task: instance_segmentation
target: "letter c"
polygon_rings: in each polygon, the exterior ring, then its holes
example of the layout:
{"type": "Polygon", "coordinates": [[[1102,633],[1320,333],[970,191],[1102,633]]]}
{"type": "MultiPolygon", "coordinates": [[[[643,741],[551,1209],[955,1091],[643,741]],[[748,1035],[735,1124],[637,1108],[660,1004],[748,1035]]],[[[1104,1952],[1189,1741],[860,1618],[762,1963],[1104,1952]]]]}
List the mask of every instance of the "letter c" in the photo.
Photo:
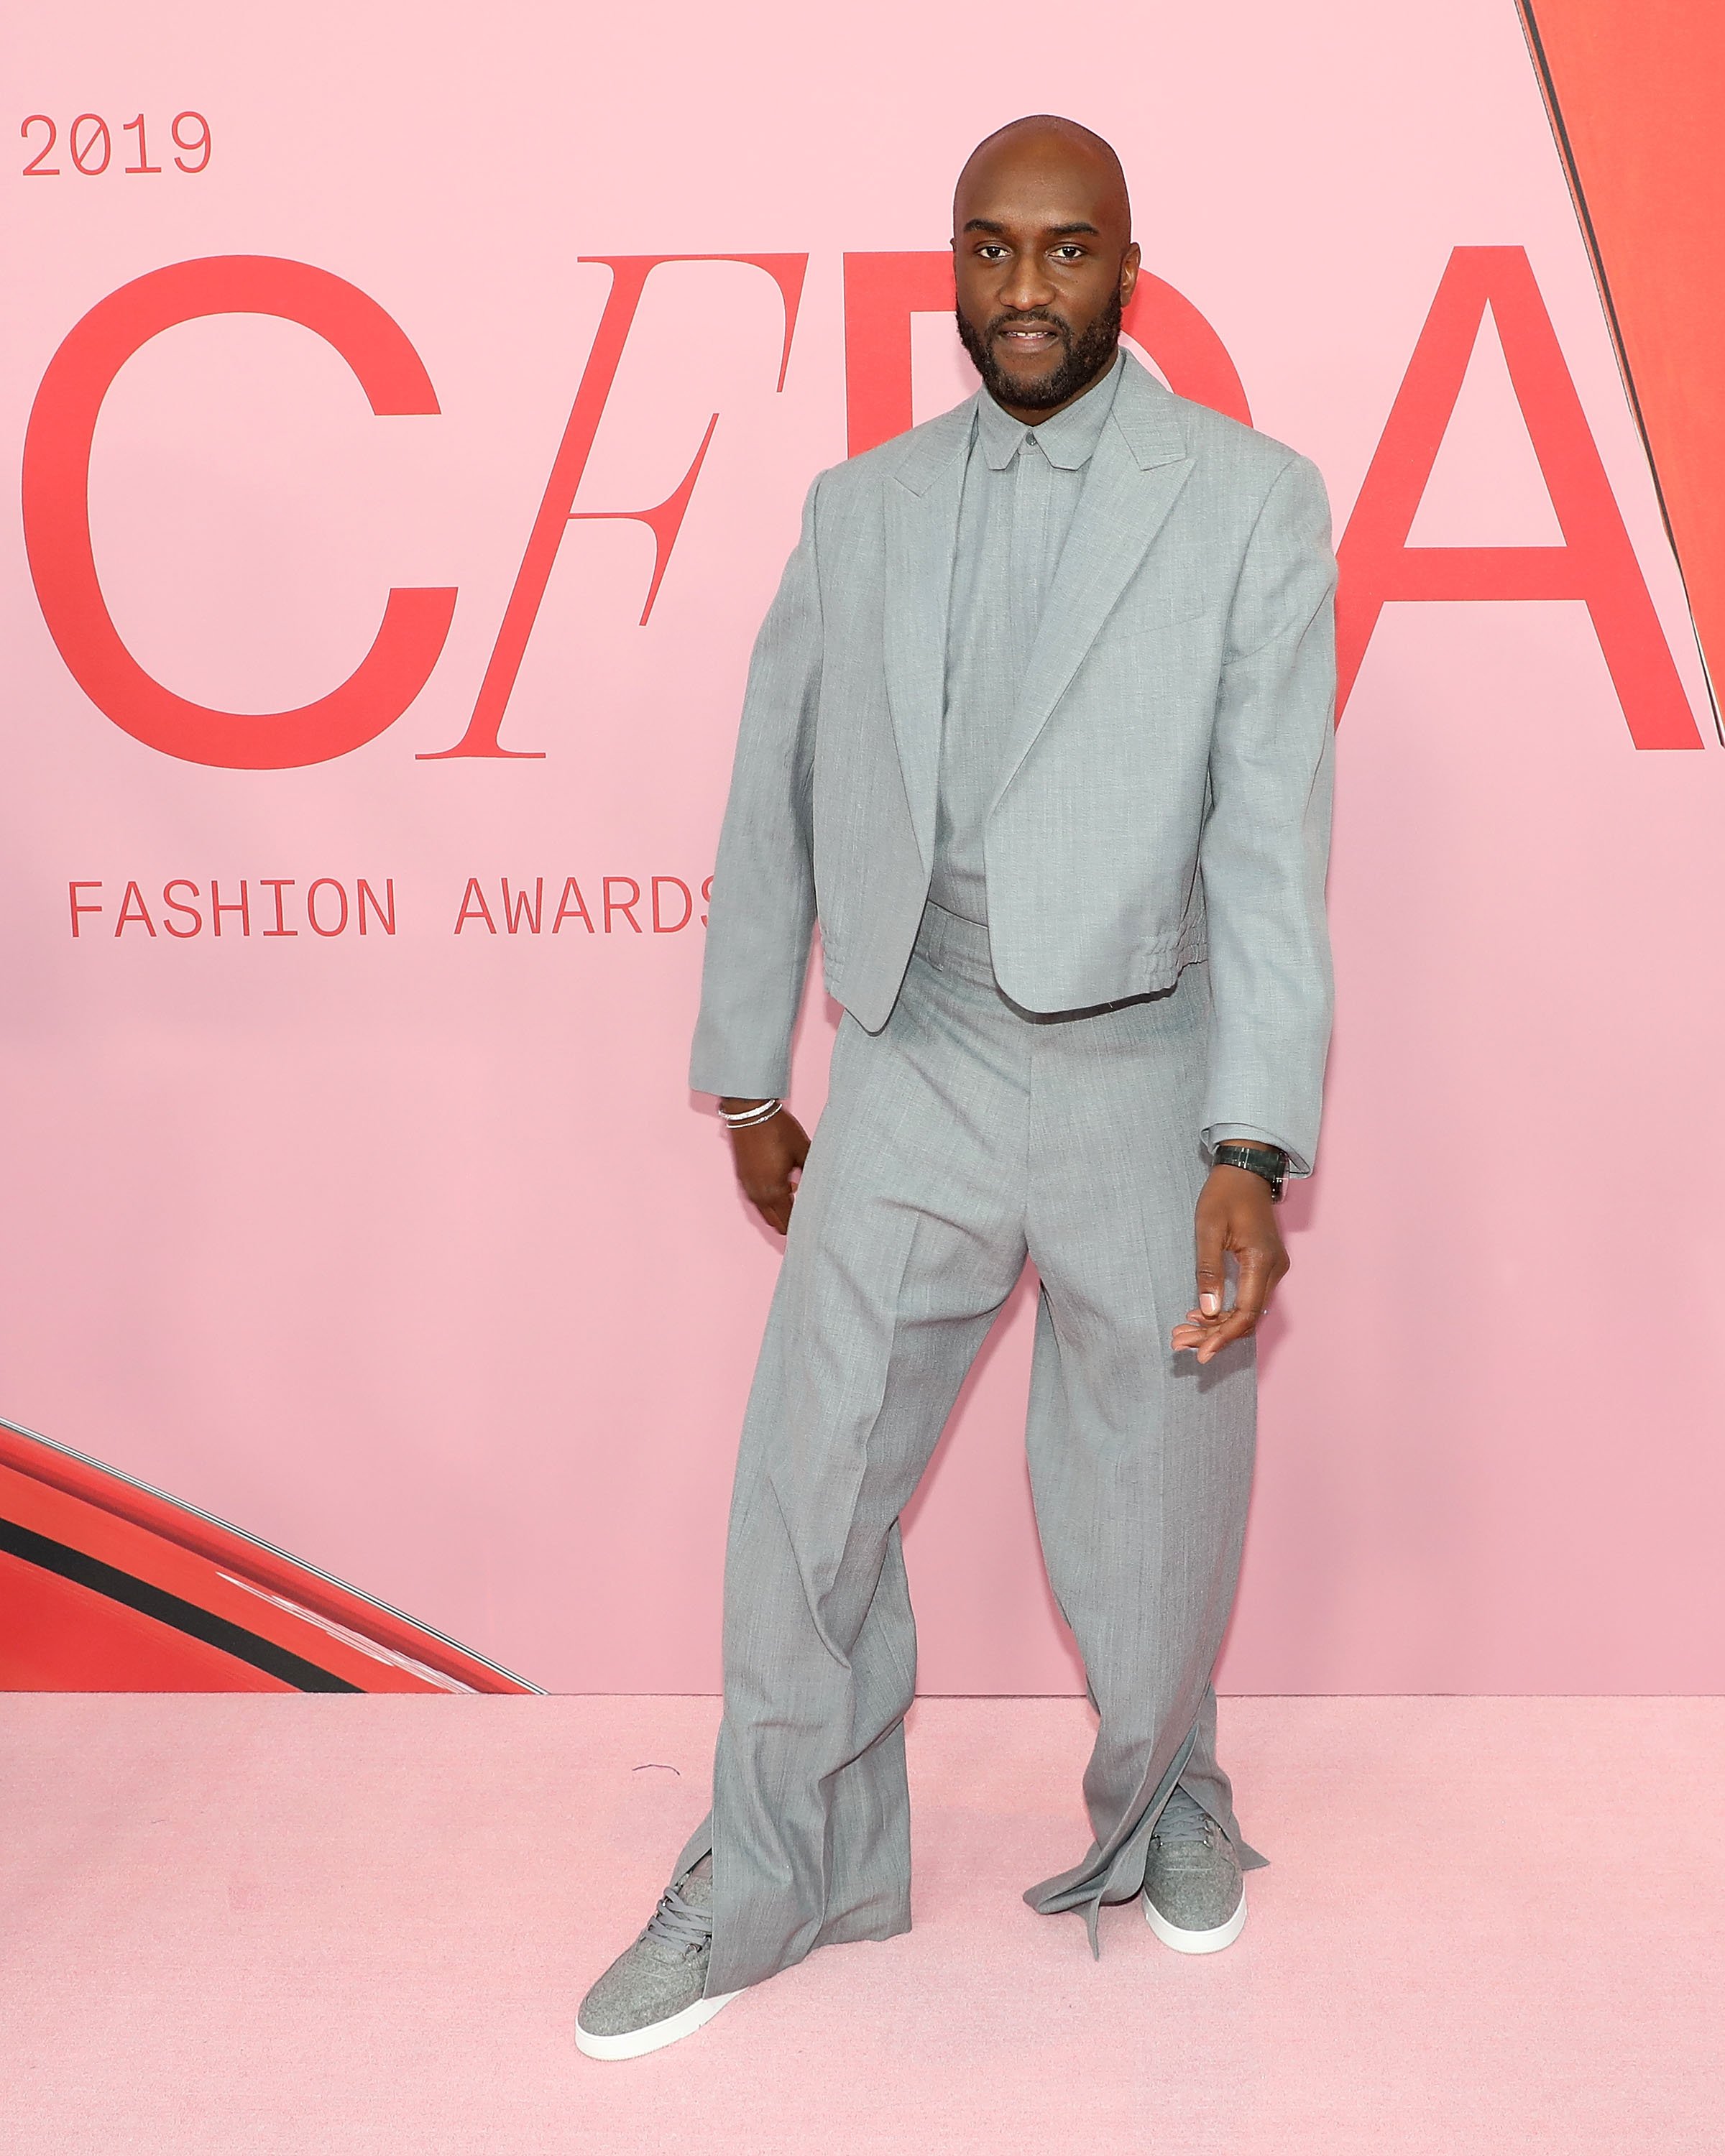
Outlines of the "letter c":
{"type": "Polygon", "coordinates": [[[296,322],[323,338],[347,361],[377,415],[439,413],[431,381],[411,342],[393,318],[357,288],[326,271],[290,259],[231,254],[173,264],[139,277],[100,301],[69,332],[49,365],[34,401],[23,448],[23,512],[28,560],[44,618],[66,665],[88,696],[112,721],[146,746],[185,761],[234,769],[281,769],[322,762],[360,747],[392,725],[420,691],[441,653],[456,602],[454,588],[392,588],[372,647],[356,670],[331,693],[298,709],[261,716],[212,710],[178,696],[146,674],[129,653],[110,617],[96,575],[89,521],[88,483],[93,435],[103,399],[124,363],[154,336],[186,321],[225,312],[271,315],[296,322]]]}

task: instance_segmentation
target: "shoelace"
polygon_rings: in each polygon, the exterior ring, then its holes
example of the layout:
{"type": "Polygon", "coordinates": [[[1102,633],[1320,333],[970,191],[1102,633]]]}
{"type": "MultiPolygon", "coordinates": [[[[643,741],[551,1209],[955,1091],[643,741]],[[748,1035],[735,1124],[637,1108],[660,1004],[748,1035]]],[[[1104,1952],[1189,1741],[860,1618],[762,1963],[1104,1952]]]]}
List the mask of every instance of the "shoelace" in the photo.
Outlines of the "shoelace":
{"type": "Polygon", "coordinates": [[[1166,1846],[1183,1843],[1210,1842],[1215,1827],[1209,1815],[1182,1789],[1177,1789],[1171,1795],[1156,1825],[1153,1839],[1166,1846]]]}
{"type": "Polygon", "coordinates": [[[642,1936],[683,1951],[707,1944],[712,1933],[711,1910],[695,1908],[674,1887],[664,1895],[642,1936]]]}

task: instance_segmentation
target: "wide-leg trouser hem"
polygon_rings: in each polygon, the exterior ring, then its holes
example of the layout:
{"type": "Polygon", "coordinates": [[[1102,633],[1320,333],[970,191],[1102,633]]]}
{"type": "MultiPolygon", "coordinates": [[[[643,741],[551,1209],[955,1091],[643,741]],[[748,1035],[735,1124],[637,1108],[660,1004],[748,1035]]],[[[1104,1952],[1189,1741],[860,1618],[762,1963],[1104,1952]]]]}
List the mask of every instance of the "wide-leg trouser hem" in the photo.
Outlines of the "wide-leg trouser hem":
{"type": "MultiPolygon", "coordinates": [[[[1083,1863],[1024,1891],[1024,1901],[1040,1914],[1050,1915],[1076,1912],[1083,1915],[1093,1956],[1100,1959],[1099,1915],[1101,1905],[1131,1901],[1142,1891],[1145,1880],[1150,1842],[1163,1810],[1189,1768],[1200,1732],[1195,1723],[1168,1764],[1105,1848],[1093,1848],[1083,1863]]],[[[1265,1867],[1269,1861],[1245,1841],[1231,1819],[1217,1820],[1233,1845],[1243,1871],[1265,1867]]]]}
{"type": "MultiPolygon", "coordinates": [[[[715,1995],[757,1985],[795,1965],[818,1949],[828,1946],[885,1942],[913,1929],[907,1884],[901,1907],[894,1914],[870,1917],[855,1911],[841,1912],[821,1923],[813,1937],[768,1967],[761,1967],[747,1974],[726,1963],[716,1926],[713,1959],[710,1964],[703,1995],[715,1995]]],[[[701,1857],[715,1854],[715,1836],[711,1813],[680,1851],[670,1884],[684,1876],[701,1857]]]]}

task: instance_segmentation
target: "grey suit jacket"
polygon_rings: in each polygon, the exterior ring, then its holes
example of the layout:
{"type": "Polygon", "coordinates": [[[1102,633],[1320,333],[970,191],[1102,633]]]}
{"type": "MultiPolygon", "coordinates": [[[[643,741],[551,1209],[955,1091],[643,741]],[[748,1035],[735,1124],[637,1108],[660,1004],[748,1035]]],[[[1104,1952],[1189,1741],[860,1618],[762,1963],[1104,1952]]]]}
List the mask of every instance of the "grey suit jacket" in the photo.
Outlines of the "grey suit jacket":
{"type": "MultiPolygon", "coordinates": [[[[1213,1014],[1204,1130],[1246,1127],[1276,1137],[1303,1173],[1315,1153],[1332,998],[1323,900],[1332,767],[1334,568],[1325,490],[1314,465],[1273,439],[1171,393],[1129,357],[1055,575],[1014,718],[985,834],[988,904],[994,971],[1005,994],[1033,1014],[1080,1009],[1168,988],[1188,963],[1208,956],[1213,1014]]],[[[814,919],[821,923],[828,991],[870,1032],[891,1016],[930,886],[953,550],[973,413],[968,403],[818,477],[805,503],[802,534],[755,647],[717,858],[691,1083],[697,1091],[750,1097],[783,1093],[814,919]]]]}

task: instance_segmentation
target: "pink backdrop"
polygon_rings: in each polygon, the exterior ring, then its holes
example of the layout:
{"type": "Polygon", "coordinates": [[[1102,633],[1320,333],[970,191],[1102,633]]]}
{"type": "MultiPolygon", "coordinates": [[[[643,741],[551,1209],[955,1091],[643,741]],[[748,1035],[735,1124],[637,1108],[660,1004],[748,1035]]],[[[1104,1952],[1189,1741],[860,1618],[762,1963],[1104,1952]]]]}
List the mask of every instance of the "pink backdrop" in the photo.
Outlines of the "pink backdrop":
{"type": "MultiPolygon", "coordinates": [[[[319,699],[360,662],[392,586],[455,588],[448,643],[405,716],[362,747],[305,768],[216,768],[146,747],[90,701],[51,640],[12,519],[7,546],[0,1409],[304,1554],[557,1689],[711,1689],[725,1501],[742,1403],[777,1260],[734,1194],[713,1120],[683,1086],[701,928],[654,931],[649,900],[709,874],[748,643],[791,540],[806,480],[846,444],[843,255],[939,247],[954,168],[975,138],[1021,109],[1072,111],[1120,146],[1149,264],[1216,326],[1261,424],[1317,458],[1345,526],[1454,247],[1524,248],[1696,717],[1701,753],[1639,750],[1579,600],[1392,604],[1378,621],[1343,723],[1333,897],[1340,1006],[1322,1172],[1287,1208],[1296,1268],[1266,1341],[1261,1471],[1225,1682],[1234,1691],[1707,1691],[1725,1679],[1716,1561],[1724,1152],[1714,1132],[1725,1033],[1717,973],[1720,755],[1675,570],[1510,0],[1388,12],[1368,0],[1154,12],[1104,0],[1067,53],[1035,6],[624,10],[302,4],[289,25],[214,5],[64,5],[7,33],[14,99],[57,122],[59,175],[13,179],[13,283],[0,391],[14,443],[62,339],[106,295],[162,265],[227,254],[290,258],[348,280],[401,326],[434,385],[438,413],[379,418],[336,352],[289,321],[231,313],[167,331],[125,365],[100,411],[89,492],[96,566],[112,619],[139,665],[185,699],[244,713],[319,699]],[[746,263],[667,264],[649,279],[577,497],[583,509],[634,509],[670,495],[719,414],[646,626],[654,540],[637,522],[569,526],[506,709],[501,741],[543,760],[423,760],[467,728],[610,286],[593,254],[808,254],[783,393],[781,290],[746,263]],[[106,172],[73,169],[67,130],[87,112],[113,131],[106,172]],[[176,170],[168,123],[193,109],[210,123],[208,169],[176,170]],[[501,879],[547,891],[541,932],[506,931],[501,879]],[[341,885],[347,929],[312,933],[305,896],[316,878],[341,885]],[[197,885],[200,932],[164,907],[170,878],[197,885]],[[251,908],[210,934],[209,881],[251,908]],[[357,934],[358,879],[397,908],[357,934]],[[158,174],[126,174],[140,113],[158,174]],[[551,921],[571,876],[594,921],[551,921]],[[470,877],[492,914],[454,932],[470,877]],[[115,932],[131,878],[151,914],[115,932]]],[[[911,1522],[926,1689],[1070,1691],[1078,1680],[1036,1562],[1019,1440],[1030,1315],[1022,1293],[988,1349],[911,1522]]],[[[1411,535],[1425,546],[1554,546],[1554,514],[1488,321],[1411,535]]],[[[949,329],[926,316],[912,336],[919,418],[967,391],[949,329]]],[[[797,1105],[817,1103],[832,1014],[814,1001],[801,1039],[797,1105]]]]}

